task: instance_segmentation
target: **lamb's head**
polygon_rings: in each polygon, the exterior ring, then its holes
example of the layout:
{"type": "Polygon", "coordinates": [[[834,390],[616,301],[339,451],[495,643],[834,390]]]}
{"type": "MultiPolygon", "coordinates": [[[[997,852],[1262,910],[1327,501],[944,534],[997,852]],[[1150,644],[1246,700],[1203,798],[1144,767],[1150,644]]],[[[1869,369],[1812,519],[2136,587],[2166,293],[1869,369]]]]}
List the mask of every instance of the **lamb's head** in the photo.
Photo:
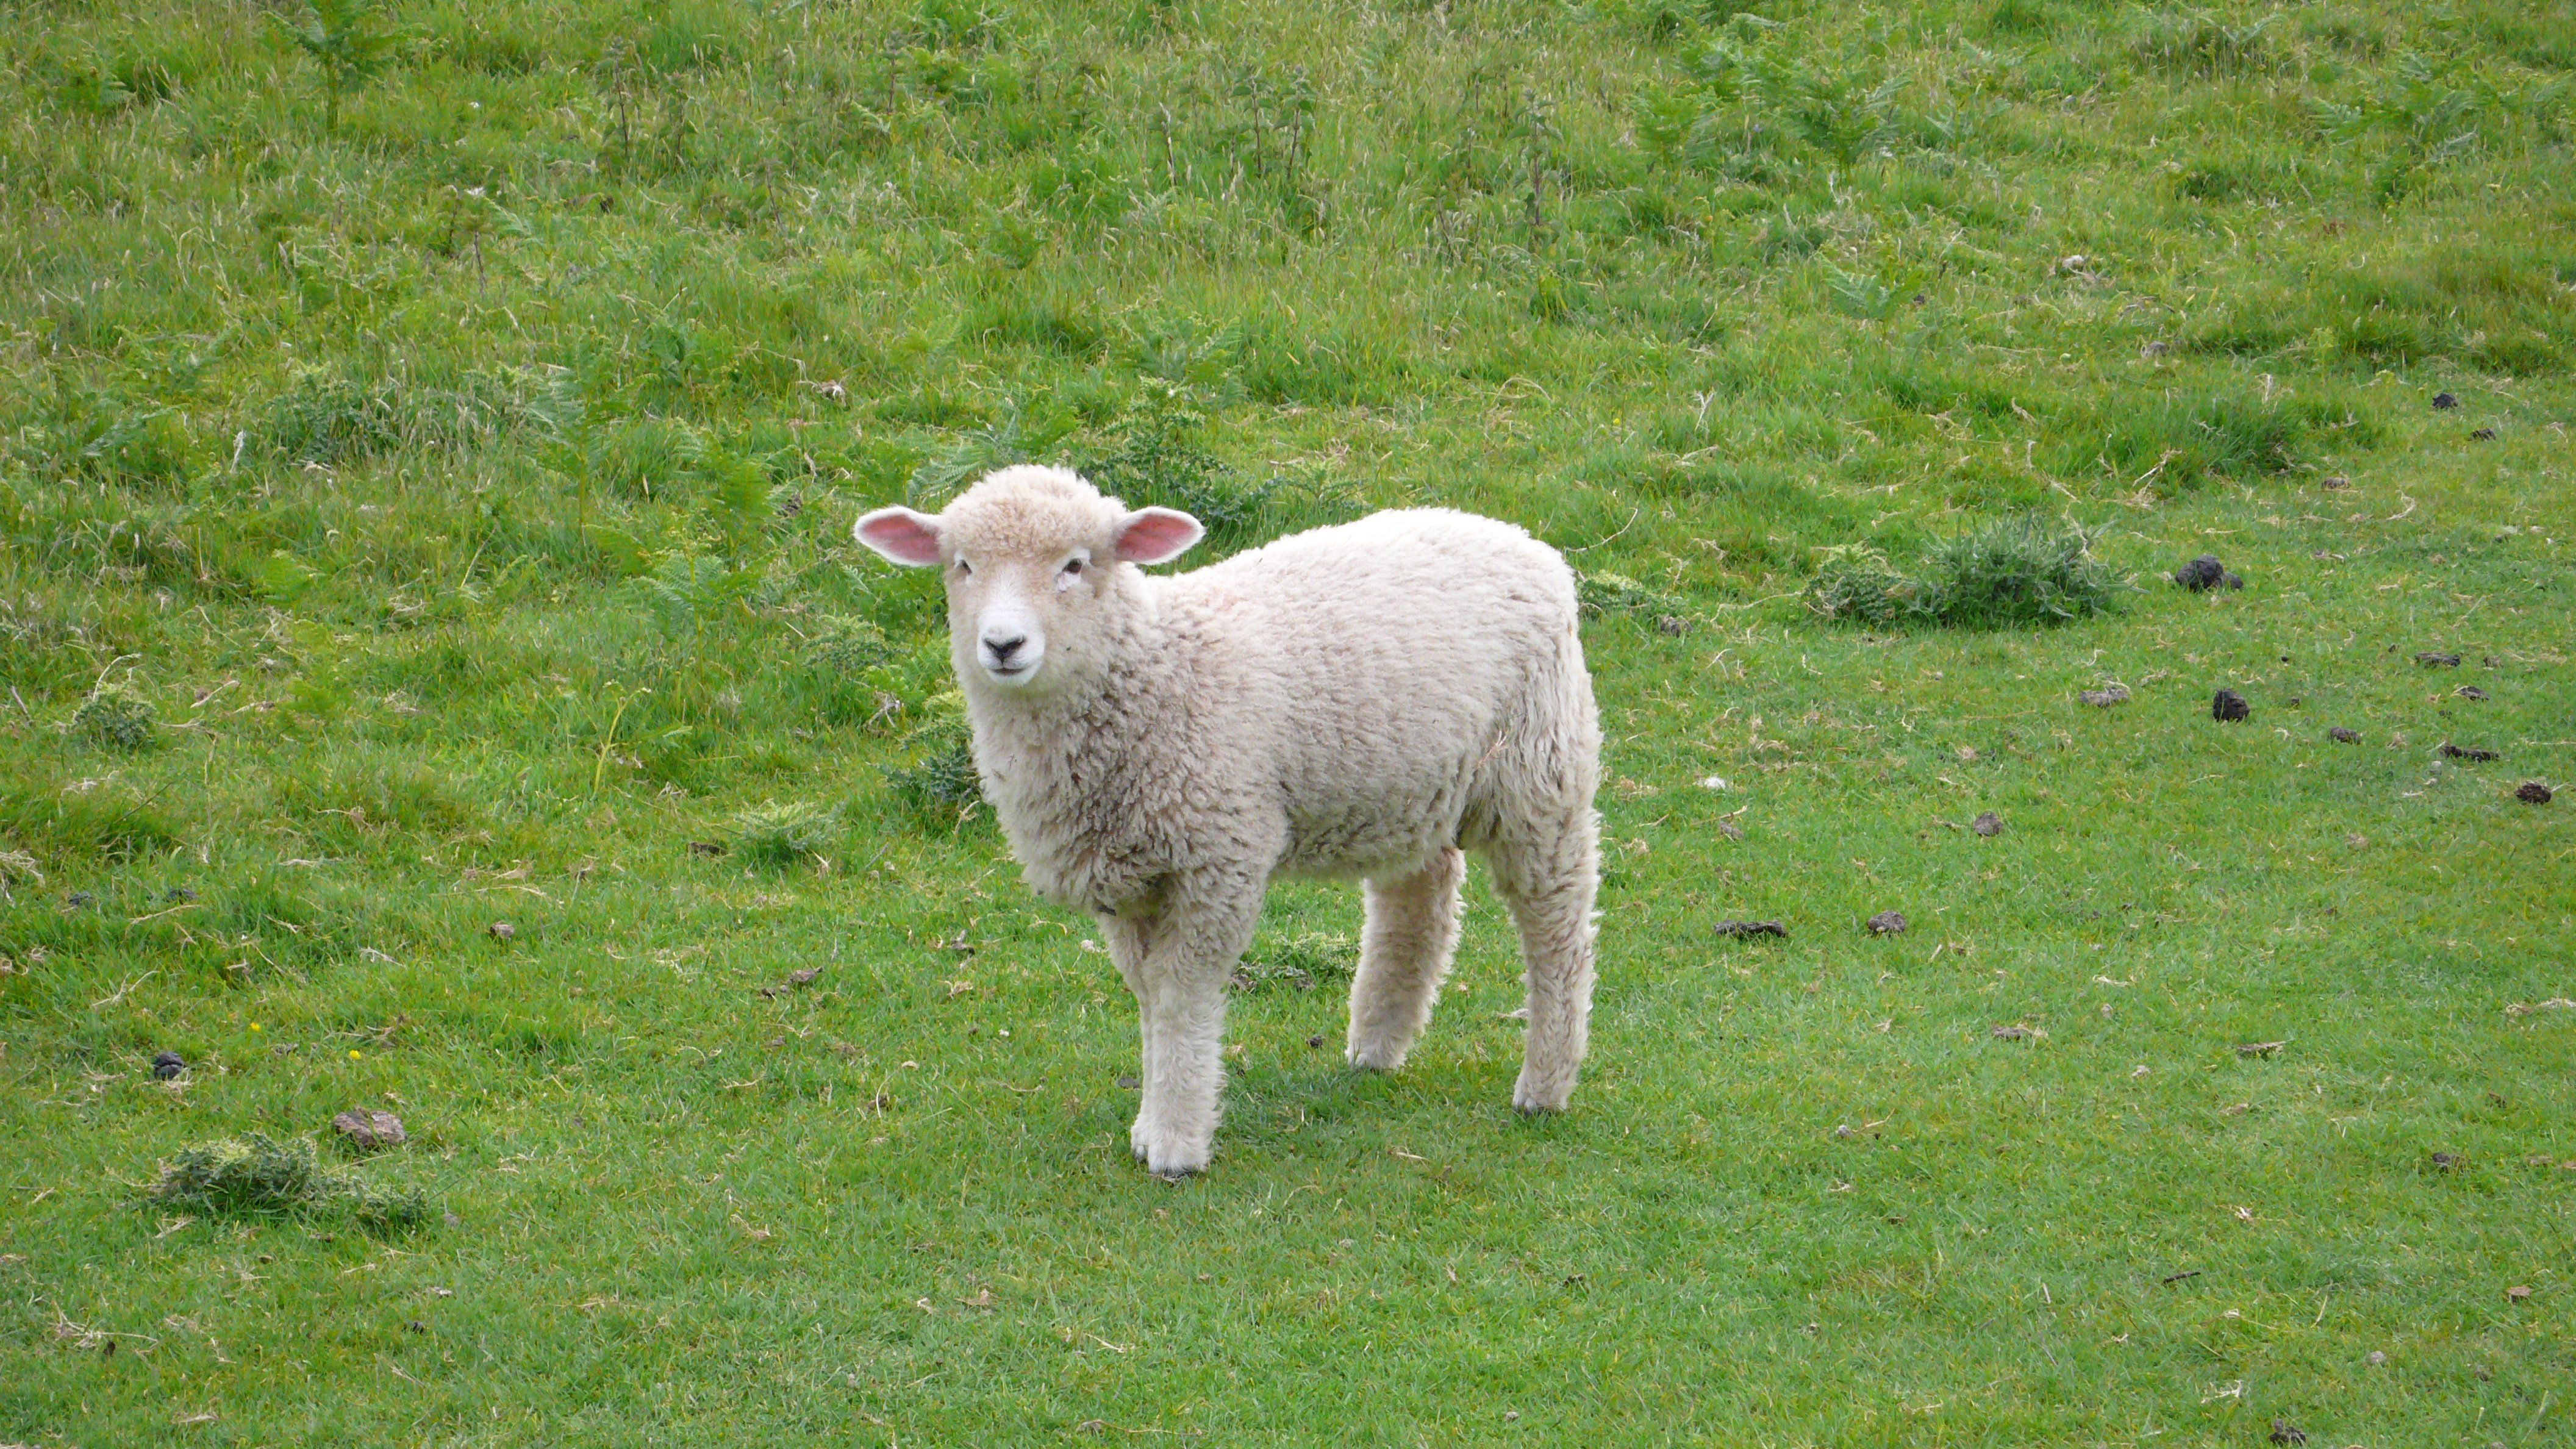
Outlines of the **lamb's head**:
{"type": "Polygon", "coordinates": [[[1096,671],[1116,613],[1131,596],[1134,568],[1169,561],[1196,543],[1204,531],[1190,515],[1162,507],[1130,511],[1069,470],[1023,464],[990,473],[934,517],[896,506],[869,512],[854,527],[856,539],[898,564],[942,567],[949,606],[952,658],[961,681],[1013,693],[1047,693],[1096,671]]]}

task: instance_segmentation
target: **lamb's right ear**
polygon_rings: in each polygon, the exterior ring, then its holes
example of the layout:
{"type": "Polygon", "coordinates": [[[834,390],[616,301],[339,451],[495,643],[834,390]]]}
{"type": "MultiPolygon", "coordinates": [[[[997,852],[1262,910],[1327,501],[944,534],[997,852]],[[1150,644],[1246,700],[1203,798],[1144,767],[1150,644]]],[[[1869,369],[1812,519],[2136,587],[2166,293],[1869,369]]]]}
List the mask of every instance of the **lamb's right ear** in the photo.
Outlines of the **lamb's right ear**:
{"type": "Polygon", "coordinates": [[[1188,513],[1162,507],[1150,507],[1128,514],[1121,523],[1115,543],[1118,559],[1144,566],[1158,565],[1179,556],[1197,543],[1204,535],[1203,525],[1188,513]]]}
{"type": "Polygon", "coordinates": [[[941,555],[937,520],[904,507],[895,506],[875,510],[859,518],[853,530],[856,539],[894,563],[910,566],[936,565],[941,555]]]}

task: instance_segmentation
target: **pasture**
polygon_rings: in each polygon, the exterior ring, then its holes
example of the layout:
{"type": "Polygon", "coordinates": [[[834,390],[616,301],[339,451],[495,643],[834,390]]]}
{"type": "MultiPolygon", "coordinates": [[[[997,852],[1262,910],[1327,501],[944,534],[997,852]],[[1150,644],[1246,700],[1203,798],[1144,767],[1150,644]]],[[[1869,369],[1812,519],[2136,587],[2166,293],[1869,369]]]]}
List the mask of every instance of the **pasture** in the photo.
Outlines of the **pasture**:
{"type": "Polygon", "coordinates": [[[3,2],[0,69],[0,1442],[32,1445],[1266,1443],[2569,1444],[2576,1429],[2576,799],[2520,787],[2575,785],[2576,33],[2549,0],[2119,6],[2082,0],[1404,3],[536,0],[3,2]],[[1478,876],[1453,984],[1403,1073],[1359,1078],[1338,1060],[1357,891],[1279,886],[1233,1002],[1228,1113],[1210,1173],[1167,1185],[1128,1158],[1136,1015],[1087,922],[1033,901],[973,796],[935,586],[854,546],[851,519],[1023,458],[1076,462],[1111,491],[1201,516],[1204,559],[1377,507],[1440,502],[1520,522],[1584,570],[1605,739],[1601,972],[1586,1079],[1563,1118],[1517,1120],[1514,945],[1478,876]],[[1987,618],[2046,533],[2080,527],[2109,607],[1987,618]],[[256,1133],[297,1208],[242,1194],[155,1195],[256,1133]],[[398,1115],[408,1140],[361,1156],[329,1124],[348,1110],[398,1115]],[[2206,553],[2244,584],[2190,593],[2167,575],[2206,553]],[[1967,558],[1958,539],[2034,520],[2022,544],[1967,558]]]}

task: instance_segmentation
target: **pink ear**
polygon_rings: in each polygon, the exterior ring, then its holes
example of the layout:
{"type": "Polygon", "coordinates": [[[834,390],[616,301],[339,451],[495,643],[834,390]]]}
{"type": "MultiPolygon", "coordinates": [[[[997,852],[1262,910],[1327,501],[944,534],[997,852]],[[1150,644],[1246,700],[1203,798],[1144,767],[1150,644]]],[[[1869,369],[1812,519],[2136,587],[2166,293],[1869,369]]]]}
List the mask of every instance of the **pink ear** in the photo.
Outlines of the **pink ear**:
{"type": "Polygon", "coordinates": [[[933,565],[940,560],[940,544],[936,520],[898,506],[876,510],[861,517],[853,529],[856,539],[895,563],[912,566],[933,565]]]}
{"type": "Polygon", "coordinates": [[[1150,507],[1127,515],[1119,531],[1116,548],[1120,560],[1147,566],[1164,563],[1184,553],[1204,536],[1204,529],[1198,521],[1187,513],[1160,507],[1150,507]]]}

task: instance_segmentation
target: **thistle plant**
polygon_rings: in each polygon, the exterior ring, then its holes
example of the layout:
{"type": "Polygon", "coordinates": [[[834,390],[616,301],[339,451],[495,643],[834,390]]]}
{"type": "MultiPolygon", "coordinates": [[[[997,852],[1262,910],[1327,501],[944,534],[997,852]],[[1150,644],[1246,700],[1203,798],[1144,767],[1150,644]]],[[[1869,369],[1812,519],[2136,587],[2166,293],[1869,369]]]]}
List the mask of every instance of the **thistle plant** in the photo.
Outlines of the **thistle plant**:
{"type": "Polygon", "coordinates": [[[279,29],[318,64],[324,77],[326,100],[326,131],[336,131],[343,95],[382,71],[394,58],[398,37],[375,26],[375,0],[307,0],[310,21],[298,26],[276,19],[279,29]]]}

